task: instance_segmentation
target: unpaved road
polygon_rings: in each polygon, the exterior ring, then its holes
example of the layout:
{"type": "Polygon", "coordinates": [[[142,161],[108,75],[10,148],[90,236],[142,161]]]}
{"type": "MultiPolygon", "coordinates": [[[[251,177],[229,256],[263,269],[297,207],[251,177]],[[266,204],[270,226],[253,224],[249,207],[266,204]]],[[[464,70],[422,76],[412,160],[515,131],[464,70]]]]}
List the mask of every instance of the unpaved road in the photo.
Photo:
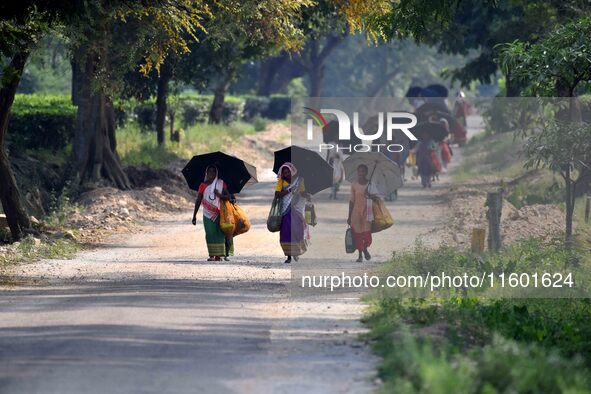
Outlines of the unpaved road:
{"type": "MultiPolygon", "coordinates": [[[[0,290],[0,393],[217,393],[232,392],[321,393],[370,392],[375,389],[375,358],[358,337],[364,327],[358,322],[363,309],[356,294],[334,297],[295,297],[289,291],[290,267],[284,265],[277,234],[267,233],[265,221],[274,185],[267,181],[245,191],[239,201],[251,217],[253,226],[250,232],[236,238],[236,255],[231,262],[211,263],[205,261],[206,251],[202,226],[189,225],[190,212],[145,225],[139,234],[115,236],[103,246],[66,261],[44,261],[15,268],[13,274],[21,280],[20,285],[0,290]]],[[[396,222],[394,227],[375,236],[372,250],[374,258],[367,268],[375,267],[394,251],[412,246],[417,236],[428,233],[441,221],[441,210],[437,205],[443,190],[441,183],[429,192],[421,189],[412,181],[400,194],[399,200],[390,204],[396,222]]],[[[320,224],[312,230],[313,244],[308,255],[350,263],[354,256],[345,254],[343,242],[348,197],[346,189],[339,202],[329,202],[325,193],[315,197],[320,224]]],[[[426,235],[427,242],[438,241],[426,235]]]]}

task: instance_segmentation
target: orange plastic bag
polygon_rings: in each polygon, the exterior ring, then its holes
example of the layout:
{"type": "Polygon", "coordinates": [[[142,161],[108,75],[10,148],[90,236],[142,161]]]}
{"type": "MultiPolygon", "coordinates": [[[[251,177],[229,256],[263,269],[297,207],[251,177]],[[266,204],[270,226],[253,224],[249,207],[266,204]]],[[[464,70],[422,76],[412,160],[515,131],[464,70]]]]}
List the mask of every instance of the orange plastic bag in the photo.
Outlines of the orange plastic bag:
{"type": "Polygon", "coordinates": [[[394,224],[394,221],[389,210],[383,200],[378,199],[373,201],[373,211],[374,219],[372,223],[372,233],[380,232],[390,227],[394,224]]]}
{"type": "Polygon", "coordinates": [[[250,228],[251,224],[246,214],[242,208],[236,203],[232,204],[235,224],[235,227],[233,235],[236,236],[247,232],[250,228]]]}
{"type": "Polygon", "coordinates": [[[233,205],[230,201],[226,201],[222,200],[220,206],[220,228],[225,235],[229,237],[233,235],[236,228],[236,225],[233,205]]]}

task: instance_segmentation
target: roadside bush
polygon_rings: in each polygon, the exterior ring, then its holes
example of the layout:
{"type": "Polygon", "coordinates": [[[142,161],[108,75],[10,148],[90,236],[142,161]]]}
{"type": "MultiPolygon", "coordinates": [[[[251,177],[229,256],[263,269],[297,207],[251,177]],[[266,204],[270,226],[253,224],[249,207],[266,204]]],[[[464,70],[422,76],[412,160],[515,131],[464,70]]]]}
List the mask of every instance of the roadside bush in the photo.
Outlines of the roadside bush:
{"type": "Polygon", "coordinates": [[[251,121],[258,116],[259,116],[268,109],[270,101],[270,97],[263,97],[265,96],[260,97],[248,97],[245,102],[244,111],[244,120],[251,121]]]}
{"type": "Polygon", "coordinates": [[[263,118],[258,116],[254,118],[252,122],[254,127],[255,131],[260,132],[265,130],[268,124],[267,120],[266,120],[263,118]]]}
{"type": "Polygon", "coordinates": [[[286,96],[271,96],[268,109],[260,115],[266,118],[274,120],[286,119],[291,111],[291,101],[290,97],[286,96]]]}
{"type": "Polygon", "coordinates": [[[211,99],[208,97],[198,97],[194,98],[185,98],[180,100],[179,107],[182,123],[185,128],[192,126],[198,123],[205,123],[208,119],[208,115],[211,104],[211,99]]]}
{"type": "MultiPolygon", "coordinates": [[[[552,392],[589,392],[591,360],[591,326],[587,323],[591,311],[591,300],[587,298],[497,298],[462,295],[460,291],[449,297],[434,295],[421,298],[396,298],[390,290],[378,289],[365,299],[370,305],[369,313],[364,320],[371,330],[368,336],[374,343],[374,351],[384,359],[378,370],[385,383],[383,391],[434,393],[453,391],[471,393],[514,392],[519,393],[552,392]]],[[[567,251],[562,244],[546,244],[534,238],[516,244],[496,254],[473,255],[447,247],[431,250],[419,245],[412,251],[396,254],[384,269],[383,275],[415,274],[424,276],[427,272],[455,274],[483,272],[564,272],[565,265],[575,273],[576,286],[585,286],[590,278],[584,267],[577,268],[575,263],[579,258],[576,252],[567,251]]]]}
{"type": "Polygon", "coordinates": [[[134,108],[134,113],[136,117],[137,122],[142,132],[153,131],[155,130],[156,110],[154,103],[142,103],[134,108]]]}
{"type": "Polygon", "coordinates": [[[63,148],[72,141],[74,135],[76,114],[76,108],[67,96],[44,95],[34,94],[30,95],[18,94],[15,99],[9,124],[9,139],[11,144],[21,149],[35,149],[42,148],[58,150],[63,148]]]}
{"type": "Polygon", "coordinates": [[[251,121],[257,116],[263,117],[268,119],[275,120],[286,119],[291,111],[291,100],[289,96],[285,96],[275,95],[277,96],[265,97],[260,97],[256,96],[247,98],[244,107],[244,120],[251,121]]]}

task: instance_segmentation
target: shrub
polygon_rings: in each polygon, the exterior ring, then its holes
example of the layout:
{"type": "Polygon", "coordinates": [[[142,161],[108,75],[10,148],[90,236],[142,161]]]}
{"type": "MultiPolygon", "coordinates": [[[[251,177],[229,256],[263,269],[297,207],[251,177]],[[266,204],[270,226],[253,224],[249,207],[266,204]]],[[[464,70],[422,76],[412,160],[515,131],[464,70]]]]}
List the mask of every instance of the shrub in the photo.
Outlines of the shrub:
{"type": "Polygon", "coordinates": [[[250,121],[258,116],[273,120],[286,119],[291,111],[291,100],[289,96],[278,96],[264,97],[247,97],[244,107],[243,116],[245,120],[250,121]]]}
{"type": "Polygon", "coordinates": [[[261,117],[258,116],[254,118],[252,123],[253,123],[254,130],[258,132],[263,131],[266,129],[268,123],[267,120],[261,117]]]}
{"type": "Polygon", "coordinates": [[[74,135],[76,114],[76,109],[68,96],[61,96],[34,94],[30,95],[18,94],[15,99],[9,124],[9,137],[11,144],[22,149],[36,149],[41,147],[56,150],[62,149],[72,141],[74,135]]]}
{"type": "Polygon", "coordinates": [[[272,96],[267,110],[260,115],[273,120],[285,119],[291,111],[291,101],[290,97],[286,96],[272,96]]]}
{"type": "Polygon", "coordinates": [[[192,126],[198,123],[202,123],[206,122],[208,118],[208,114],[211,104],[211,98],[202,96],[195,96],[197,97],[186,98],[182,98],[178,106],[180,113],[182,125],[186,128],[192,126]]]}
{"type": "Polygon", "coordinates": [[[136,117],[137,122],[142,132],[151,131],[155,131],[156,109],[154,103],[142,103],[134,108],[134,113],[136,117]]]}
{"type": "Polygon", "coordinates": [[[243,115],[245,120],[252,121],[255,117],[260,116],[264,112],[266,112],[269,106],[270,101],[270,97],[248,97],[245,102],[244,110],[243,115]]]}

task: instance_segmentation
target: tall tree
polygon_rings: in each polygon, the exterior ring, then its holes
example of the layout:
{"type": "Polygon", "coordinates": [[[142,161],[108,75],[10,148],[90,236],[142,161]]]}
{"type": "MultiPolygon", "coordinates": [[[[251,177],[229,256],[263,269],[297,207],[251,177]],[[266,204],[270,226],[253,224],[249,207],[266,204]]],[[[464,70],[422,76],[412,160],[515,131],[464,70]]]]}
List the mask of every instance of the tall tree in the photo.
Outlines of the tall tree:
{"type": "Polygon", "coordinates": [[[0,91],[0,186],[0,199],[11,232],[12,240],[18,240],[25,234],[32,232],[30,219],[21,201],[21,196],[9,159],[5,144],[8,131],[8,125],[11,111],[17,89],[21,80],[24,68],[31,51],[40,38],[55,22],[55,15],[48,12],[42,12],[25,3],[13,8],[6,5],[0,6],[0,35],[3,39],[0,43],[0,64],[1,68],[0,91]],[[6,64],[3,59],[9,59],[6,64]]]}
{"type": "Polygon", "coordinates": [[[526,92],[534,95],[563,97],[556,101],[556,121],[538,135],[530,138],[530,148],[527,152],[530,159],[529,166],[544,165],[561,174],[565,181],[566,195],[566,218],[565,229],[567,245],[572,242],[573,220],[575,205],[575,197],[588,191],[591,184],[591,126],[582,124],[580,104],[576,96],[578,88],[585,85],[591,81],[591,17],[584,17],[559,27],[534,43],[516,41],[500,47],[501,53],[500,64],[502,68],[511,68],[516,79],[526,88],[526,92]]]}
{"type": "MultiPolygon", "coordinates": [[[[193,0],[157,1],[148,5],[138,2],[127,3],[124,7],[114,7],[101,0],[86,3],[85,13],[68,23],[68,34],[75,38],[73,52],[73,100],[78,109],[76,132],[74,138],[70,173],[76,184],[89,182],[94,183],[104,180],[124,190],[131,186],[121,166],[116,150],[115,119],[112,98],[121,93],[123,76],[140,62],[140,71],[146,74],[153,70],[168,72],[168,64],[161,69],[168,53],[180,53],[188,51],[187,40],[195,35],[201,28],[200,19],[208,12],[205,4],[193,0]]],[[[160,137],[163,142],[163,129],[160,137]]]]}
{"type": "Polygon", "coordinates": [[[211,6],[211,14],[204,22],[206,33],[199,36],[200,40],[191,45],[189,54],[179,59],[177,74],[178,78],[199,88],[207,86],[213,90],[214,97],[209,116],[210,123],[218,123],[222,121],[225,97],[231,84],[235,79],[238,71],[242,65],[277,52],[282,49],[300,48],[302,41],[301,31],[296,24],[302,7],[312,4],[307,0],[287,2],[280,0],[247,0],[239,2],[217,3],[211,6]]]}

